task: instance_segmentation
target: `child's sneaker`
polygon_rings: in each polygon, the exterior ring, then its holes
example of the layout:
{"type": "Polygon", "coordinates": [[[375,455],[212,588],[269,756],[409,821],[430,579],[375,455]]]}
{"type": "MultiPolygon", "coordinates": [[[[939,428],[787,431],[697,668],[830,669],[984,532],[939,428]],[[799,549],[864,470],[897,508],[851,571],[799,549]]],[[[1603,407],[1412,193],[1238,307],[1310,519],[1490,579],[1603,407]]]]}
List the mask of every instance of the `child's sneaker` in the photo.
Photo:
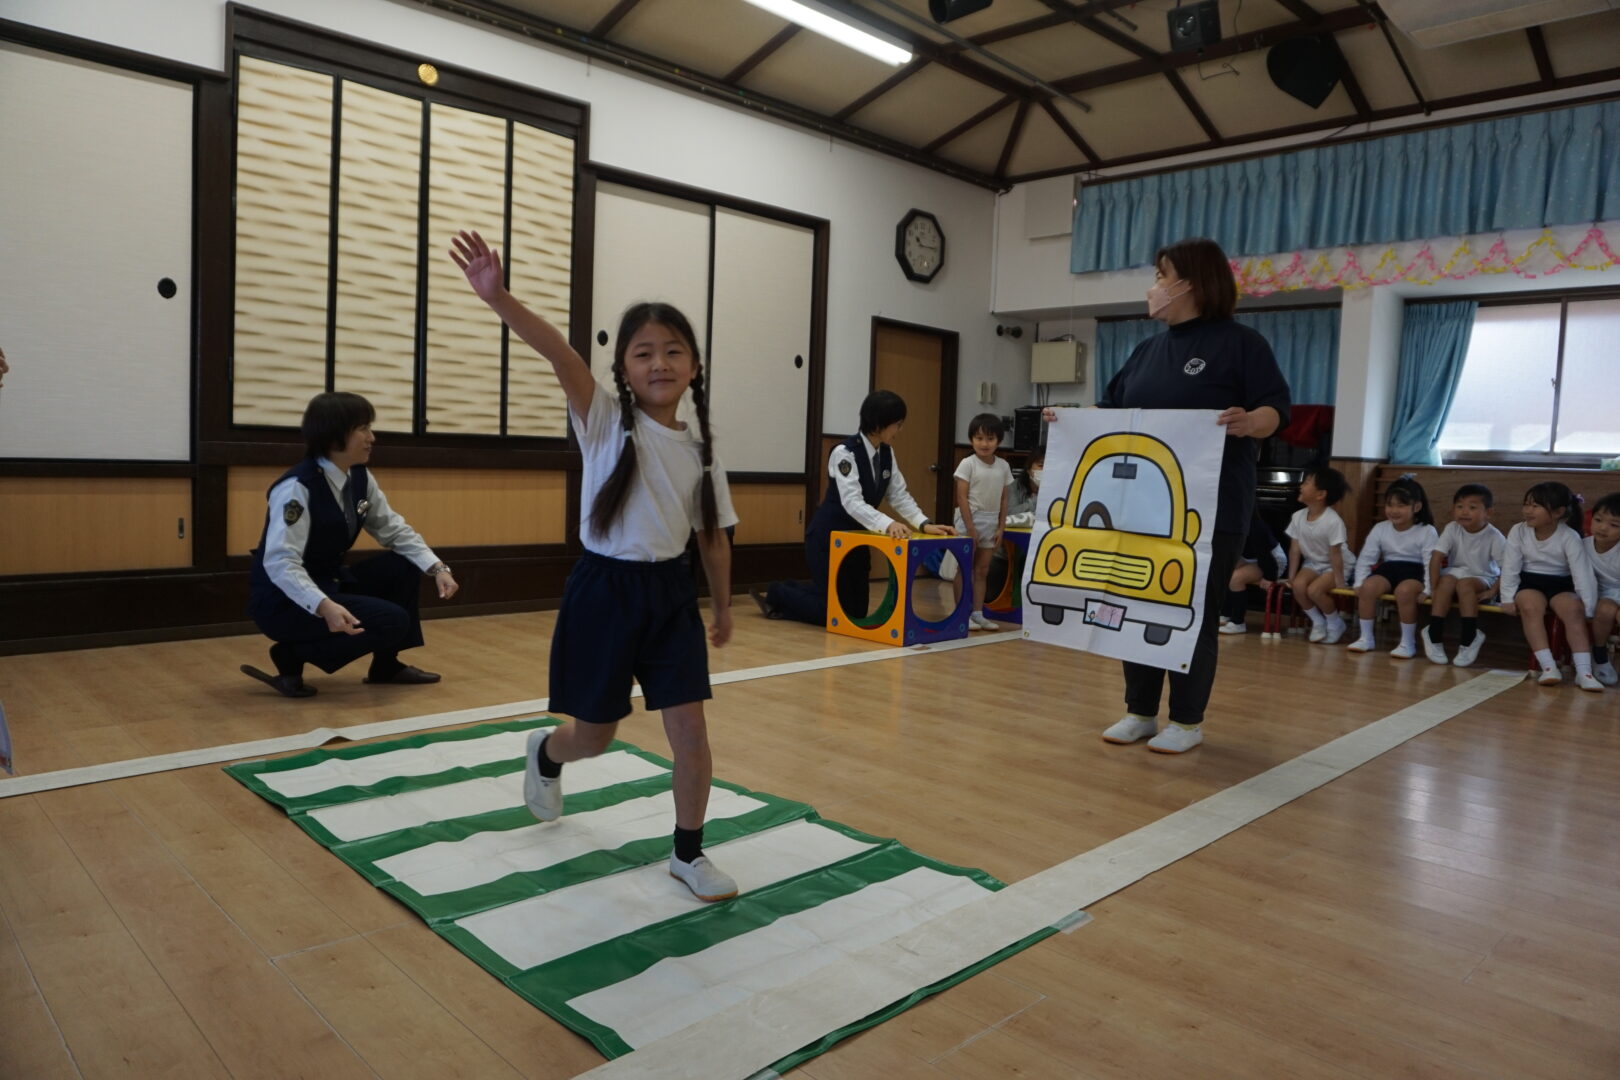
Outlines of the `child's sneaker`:
{"type": "Polygon", "coordinates": [[[1614,686],[1620,683],[1620,675],[1611,661],[1595,665],[1593,672],[1598,681],[1605,686],[1614,686]]]}
{"type": "Polygon", "coordinates": [[[1175,723],[1171,723],[1147,742],[1147,746],[1150,751],[1167,754],[1178,754],[1183,753],[1199,745],[1203,741],[1200,725],[1187,726],[1175,723]]]}
{"type": "Polygon", "coordinates": [[[1359,653],[1364,653],[1373,651],[1376,647],[1376,642],[1365,638],[1359,638],[1347,645],[1347,651],[1359,653]]]}
{"type": "Polygon", "coordinates": [[[1417,652],[1415,644],[1402,642],[1390,650],[1390,656],[1397,659],[1411,659],[1415,657],[1417,652]]]}
{"type": "Polygon", "coordinates": [[[977,629],[991,631],[996,631],[1000,629],[999,624],[988,619],[979,612],[975,612],[970,617],[970,626],[977,629]]]}
{"type": "Polygon", "coordinates": [[[1333,645],[1339,642],[1347,629],[1347,625],[1341,620],[1328,620],[1325,629],[1325,635],[1320,642],[1325,645],[1333,645]]]}
{"type": "Polygon", "coordinates": [[[1325,623],[1313,623],[1308,635],[1308,641],[1311,643],[1321,643],[1325,641],[1328,631],[1325,623]]]}
{"type": "Polygon", "coordinates": [[[717,868],[706,855],[700,855],[690,863],[684,862],[672,855],[669,864],[669,874],[685,884],[698,899],[708,902],[725,900],[737,896],[738,886],[734,879],[717,868]]]}
{"type": "Polygon", "coordinates": [[[1476,629],[1473,641],[1467,645],[1460,646],[1457,654],[1453,661],[1453,666],[1464,667],[1470,667],[1475,663],[1487,636],[1476,629]]]}
{"type": "Polygon", "coordinates": [[[1426,633],[1422,634],[1425,655],[1433,663],[1439,665],[1446,665],[1450,663],[1443,644],[1435,642],[1426,633]]]}
{"type": "Polygon", "coordinates": [[[1540,685],[1547,686],[1555,686],[1561,683],[1563,677],[1561,671],[1556,667],[1543,669],[1539,673],[1537,680],[1540,685]]]}
{"type": "Polygon", "coordinates": [[[1158,725],[1156,720],[1128,714],[1102,732],[1103,741],[1116,744],[1128,744],[1157,735],[1158,725]]]}
{"type": "Polygon", "coordinates": [[[541,746],[554,729],[550,728],[542,728],[531,731],[526,741],[523,794],[525,804],[533,815],[540,821],[553,821],[561,815],[562,803],[562,790],[560,777],[552,778],[543,777],[539,771],[538,754],[541,746]]]}
{"type": "Polygon", "coordinates": [[[1603,684],[1590,673],[1579,673],[1576,677],[1576,684],[1581,690],[1600,694],[1603,690],[1603,684]]]}
{"type": "Polygon", "coordinates": [[[1219,626],[1218,633],[1225,635],[1233,635],[1244,634],[1247,630],[1246,623],[1241,621],[1229,621],[1219,626]]]}

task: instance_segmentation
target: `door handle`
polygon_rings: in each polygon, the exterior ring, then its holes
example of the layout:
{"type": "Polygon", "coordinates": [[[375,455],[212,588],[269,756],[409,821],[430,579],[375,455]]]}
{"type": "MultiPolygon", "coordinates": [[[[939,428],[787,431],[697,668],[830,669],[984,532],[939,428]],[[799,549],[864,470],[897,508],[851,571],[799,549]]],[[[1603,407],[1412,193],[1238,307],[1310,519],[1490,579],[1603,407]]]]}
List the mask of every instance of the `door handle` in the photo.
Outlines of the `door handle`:
{"type": "Polygon", "coordinates": [[[936,473],[940,470],[938,464],[930,464],[928,467],[929,471],[936,473]]]}

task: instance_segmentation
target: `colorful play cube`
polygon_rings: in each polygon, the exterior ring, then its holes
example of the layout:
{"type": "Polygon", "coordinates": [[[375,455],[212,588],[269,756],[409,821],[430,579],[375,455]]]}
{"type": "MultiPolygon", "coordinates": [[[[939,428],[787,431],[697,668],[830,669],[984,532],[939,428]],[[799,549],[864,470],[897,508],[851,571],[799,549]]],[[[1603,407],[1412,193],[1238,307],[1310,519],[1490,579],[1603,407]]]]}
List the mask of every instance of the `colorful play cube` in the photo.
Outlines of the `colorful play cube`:
{"type": "Polygon", "coordinates": [[[928,621],[917,614],[912,601],[913,586],[930,552],[941,549],[951,552],[962,566],[972,567],[973,541],[970,537],[946,537],[915,533],[905,540],[896,540],[884,534],[864,531],[837,531],[830,536],[827,608],[829,632],[893,645],[910,646],[967,637],[972,588],[966,589],[946,619],[928,621]],[[838,597],[837,584],[841,565],[854,550],[871,549],[873,568],[888,566],[888,587],[882,601],[865,618],[854,618],[844,613],[838,597]]]}
{"type": "Polygon", "coordinates": [[[1002,550],[1006,557],[1005,561],[1006,573],[995,596],[987,600],[983,606],[986,617],[996,621],[1022,625],[1022,577],[1029,546],[1031,531],[1030,527],[1008,527],[1003,529],[1002,550]]]}

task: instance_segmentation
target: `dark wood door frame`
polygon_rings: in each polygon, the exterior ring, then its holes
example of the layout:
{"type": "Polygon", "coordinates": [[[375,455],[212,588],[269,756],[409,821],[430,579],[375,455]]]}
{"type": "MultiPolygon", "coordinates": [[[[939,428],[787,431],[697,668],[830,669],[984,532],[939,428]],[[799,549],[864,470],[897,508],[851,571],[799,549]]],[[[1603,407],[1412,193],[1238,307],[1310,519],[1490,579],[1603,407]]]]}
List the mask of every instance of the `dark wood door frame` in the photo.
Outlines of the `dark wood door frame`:
{"type": "Polygon", "coordinates": [[[871,328],[868,391],[875,390],[878,333],[881,328],[901,329],[938,338],[941,343],[941,377],[938,425],[938,441],[932,473],[934,481],[934,501],[930,516],[941,507],[951,507],[953,499],[951,463],[954,459],[955,403],[960,336],[958,332],[874,315],[871,328]]]}

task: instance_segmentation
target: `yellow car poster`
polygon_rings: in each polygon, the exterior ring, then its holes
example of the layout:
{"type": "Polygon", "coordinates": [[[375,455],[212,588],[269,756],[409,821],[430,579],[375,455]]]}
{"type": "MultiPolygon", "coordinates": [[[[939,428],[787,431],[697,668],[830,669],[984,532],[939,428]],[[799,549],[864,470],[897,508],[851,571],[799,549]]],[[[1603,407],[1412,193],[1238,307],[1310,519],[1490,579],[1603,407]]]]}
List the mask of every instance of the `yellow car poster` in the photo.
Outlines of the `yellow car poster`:
{"type": "Polygon", "coordinates": [[[1187,671],[1199,629],[1210,556],[1209,530],[1214,522],[1224,435],[1213,410],[1059,409],[1048,429],[1047,458],[1024,575],[1024,638],[1176,671],[1187,671]]]}

